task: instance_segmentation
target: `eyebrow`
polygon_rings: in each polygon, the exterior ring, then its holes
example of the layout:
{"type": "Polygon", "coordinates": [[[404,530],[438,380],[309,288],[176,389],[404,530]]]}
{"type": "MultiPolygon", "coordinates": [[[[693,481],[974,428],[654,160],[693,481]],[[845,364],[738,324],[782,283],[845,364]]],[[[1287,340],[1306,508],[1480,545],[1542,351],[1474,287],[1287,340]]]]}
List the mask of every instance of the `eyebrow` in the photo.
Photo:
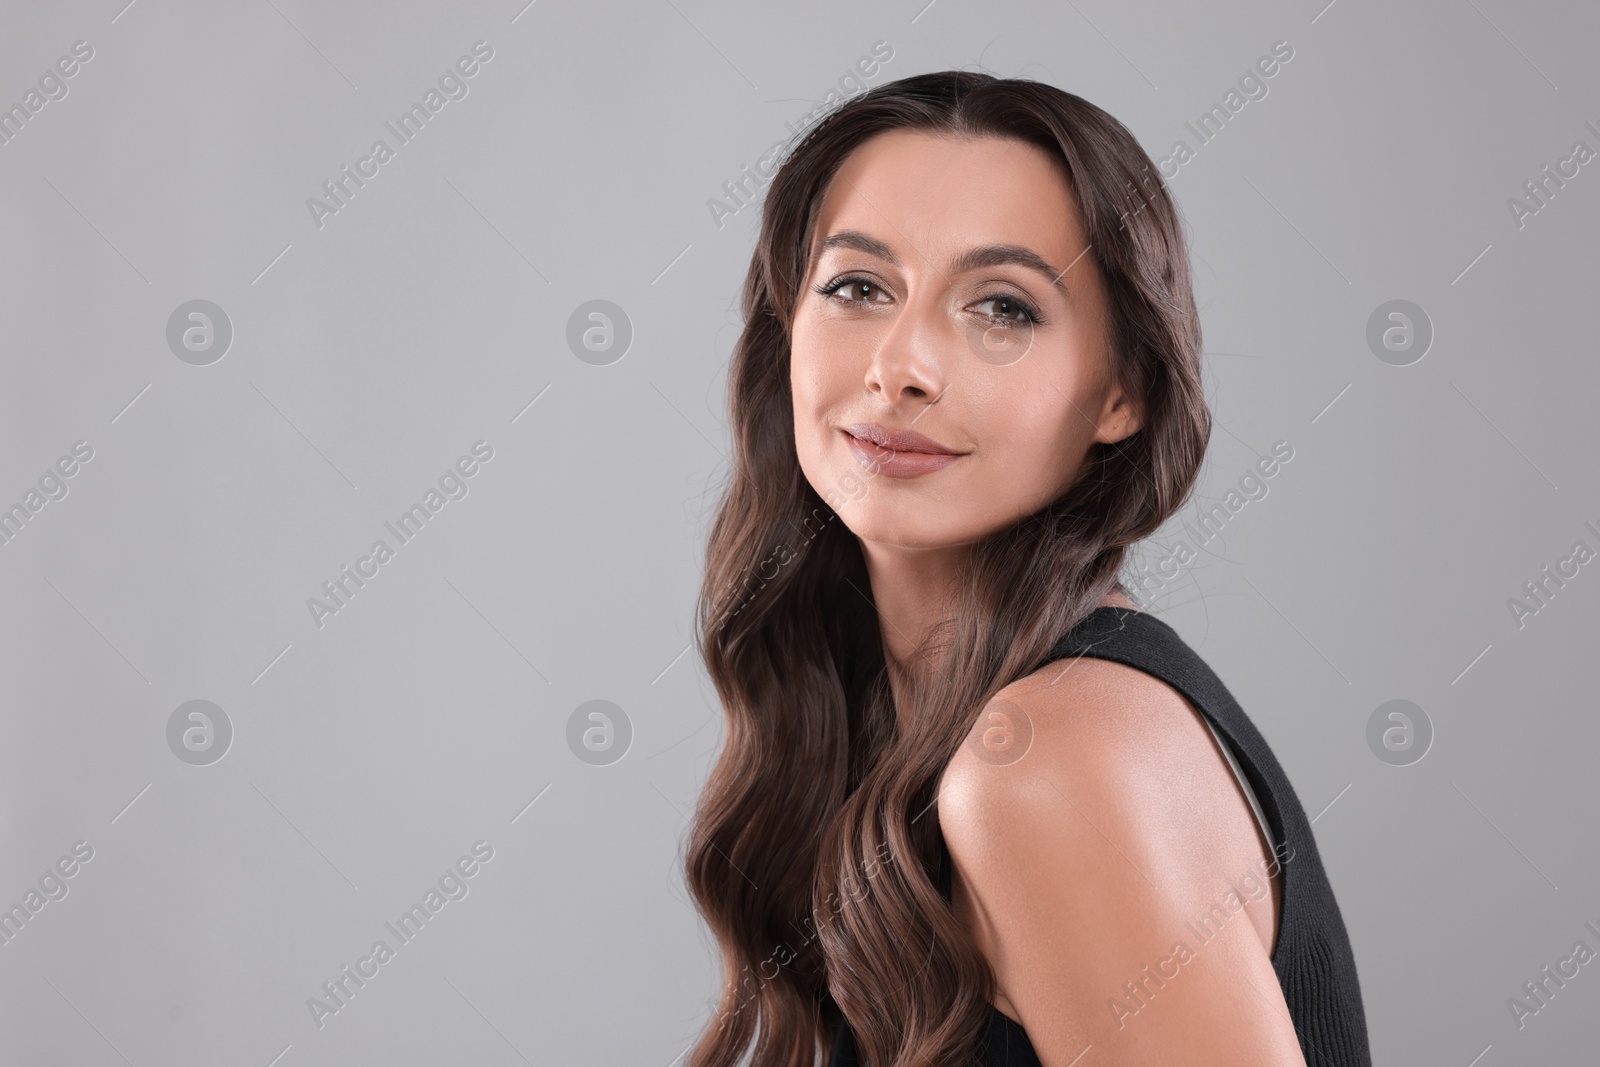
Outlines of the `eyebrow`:
{"type": "MultiPolygon", "coordinates": [[[[1020,245],[1001,244],[981,246],[968,249],[956,256],[950,265],[951,273],[958,273],[1000,265],[1017,265],[1041,274],[1055,287],[1065,293],[1067,288],[1060,280],[1065,271],[1057,269],[1032,250],[1020,245]]],[[[847,230],[830,235],[819,244],[812,261],[813,267],[824,253],[833,248],[850,248],[879,258],[898,268],[901,264],[893,250],[884,242],[859,231],[847,230]]]]}

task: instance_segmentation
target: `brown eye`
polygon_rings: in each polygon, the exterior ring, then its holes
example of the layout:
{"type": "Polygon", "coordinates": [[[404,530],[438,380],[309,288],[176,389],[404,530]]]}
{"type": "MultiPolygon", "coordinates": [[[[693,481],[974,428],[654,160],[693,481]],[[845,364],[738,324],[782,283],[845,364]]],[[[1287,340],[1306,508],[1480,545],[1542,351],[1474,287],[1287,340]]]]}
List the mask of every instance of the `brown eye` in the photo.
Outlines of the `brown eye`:
{"type": "Polygon", "coordinates": [[[1024,322],[1038,324],[1042,322],[1042,318],[1033,306],[1018,298],[1005,294],[997,293],[979,302],[979,307],[988,304],[995,305],[996,311],[987,316],[992,319],[1020,323],[1024,322]]]}
{"type": "Polygon", "coordinates": [[[816,287],[815,292],[826,297],[842,291],[845,302],[864,303],[879,303],[884,301],[870,298],[869,294],[883,292],[882,287],[867,279],[859,277],[844,277],[822,286],[816,287]],[[861,297],[869,297],[868,299],[858,299],[861,297]]]}

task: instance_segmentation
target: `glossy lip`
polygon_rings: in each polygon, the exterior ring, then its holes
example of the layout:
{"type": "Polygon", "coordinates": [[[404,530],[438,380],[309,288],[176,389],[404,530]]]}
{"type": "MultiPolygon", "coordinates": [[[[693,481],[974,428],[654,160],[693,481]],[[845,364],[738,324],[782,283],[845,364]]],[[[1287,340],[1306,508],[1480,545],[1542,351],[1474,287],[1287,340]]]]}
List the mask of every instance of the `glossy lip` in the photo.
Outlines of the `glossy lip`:
{"type": "Polygon", "coordinates": [[[925,436],[904,430],[890,430],[876,424],[856,424],[842,428],[847,443],[860,464],[871,473],[897,478],[912,478],[941,470],[953,464],[966,453],[955,452],[925,436]]]}
{"type": "Polygon", "coordinates": [[[888,428],[875,423],[845,425],[842,429],[849,435],[869,444],[900,453],[910,452],[939,455],[958,455],[962,454],[914,431],[888,428]]]}

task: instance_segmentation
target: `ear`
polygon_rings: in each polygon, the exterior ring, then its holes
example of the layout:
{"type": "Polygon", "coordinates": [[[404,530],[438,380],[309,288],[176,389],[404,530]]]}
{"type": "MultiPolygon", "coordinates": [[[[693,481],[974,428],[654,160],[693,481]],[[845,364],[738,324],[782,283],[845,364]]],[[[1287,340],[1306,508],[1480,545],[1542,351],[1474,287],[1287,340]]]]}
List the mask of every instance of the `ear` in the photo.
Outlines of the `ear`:
{"type": "Polygon", "coordinates": [[[1118,385],[1113,385],[1109,392],[1098,423],[1094,440],[1103,443],[1116,443],[1130,436],[1142,428],[1144,417],[1144,405],[1139,399],[1127,393],[1118,385]]]}

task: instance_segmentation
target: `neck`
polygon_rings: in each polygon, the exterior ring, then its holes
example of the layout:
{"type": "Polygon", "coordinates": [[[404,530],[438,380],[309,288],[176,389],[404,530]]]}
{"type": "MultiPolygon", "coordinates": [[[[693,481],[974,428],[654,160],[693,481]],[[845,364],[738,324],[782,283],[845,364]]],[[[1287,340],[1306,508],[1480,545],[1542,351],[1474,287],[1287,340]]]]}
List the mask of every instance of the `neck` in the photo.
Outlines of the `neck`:
{"type": "MultiPolygon", "coordinates": [[[[939,624],[951,616],[958,576],[967,546],[942,547],[937,549],[907,549],[861,541],[873,601],[877,609],[891,689],[902,725],[912,717],[905,697],[913,680],[923,671],[935,669],[935,663],[913,655],[939,624]]],[[[1097,605],[1138,609],[1119,585],[1114,587],[1097,605]]]]}
{"type": "Polygon", "coordinates": [[[878,613],[890,683],[903,719],[908,714],[902,697],[916,673],[930,668],[928,662],[913,655],[939,624],[950,617],[960,565],[964,559],[967,545],[922,550],[901,548],[862,541],[861,545],[871,588],[871,595],[878,613]]]}

